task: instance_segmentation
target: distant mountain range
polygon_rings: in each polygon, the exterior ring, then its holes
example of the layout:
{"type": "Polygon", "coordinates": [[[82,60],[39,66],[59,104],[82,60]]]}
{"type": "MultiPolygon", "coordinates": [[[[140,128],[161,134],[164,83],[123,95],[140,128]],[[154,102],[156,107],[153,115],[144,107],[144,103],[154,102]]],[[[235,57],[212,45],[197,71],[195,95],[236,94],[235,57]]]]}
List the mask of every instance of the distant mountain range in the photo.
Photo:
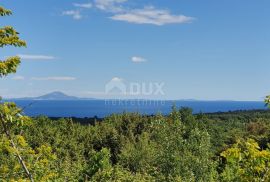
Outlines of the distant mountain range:
{"type": "Polygon", "coordinates": [[[61,92],[57,92],[59,91],[50,93],[37,97],[26,97],[22,98],[10,99],[8,100],[94,100],[96,99],[88,98],[80,98],[73,96],[66,95],[65,93],[61,92]]]}

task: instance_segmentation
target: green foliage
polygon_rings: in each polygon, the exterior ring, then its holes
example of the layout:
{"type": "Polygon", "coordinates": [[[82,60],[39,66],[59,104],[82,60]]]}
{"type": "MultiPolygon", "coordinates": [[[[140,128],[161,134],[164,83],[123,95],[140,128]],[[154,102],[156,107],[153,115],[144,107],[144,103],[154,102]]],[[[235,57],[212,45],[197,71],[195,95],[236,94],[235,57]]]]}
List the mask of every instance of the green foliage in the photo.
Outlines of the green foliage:
{"type": "MultiPolygon", "coordinates": [[[[22,110],[15,105],[15,103],[0,103],[0,124],[1,122],[0,133],[1,137],[0,142],[0,181],[28,181],[26,180],[35,181],[49,181],[54,179],[57,175],[54,169],[53,161],[56,160],[56,156],[52,152],[52,148],[44,143],[38,145],[38,147],[30,147],[21,133],[23,128],[24,124],[30,124],[31,122],[30,118],[22,115],[22,110]],[[20,130],[20,133],[16,132],[20,130]]],[[[25,47],[27,43],[19,38],[19,34],[12,26],[6,26],[1,28],[0,29],[0,47],[8,46],[21,47],[25,47]]],[[[6,76],[11,73],[15,73],[20,63],[20,59],[17,55],[13,57],[10,57],[5,60],[0,60],[0,77],[6,76]]],[[[0,8],[0,16],[7,16],[12,14],[12,12],[1,7],[0,8]]]]}
{"type": "Polygon", "coordinates": [[[135,140],[131,141],[130,140],[126,141],[119,155],[119,163],[126,168],[127,168],[131,171],[137,173],[137,172],[142,173],[151,173],[154,169],[157,162],[157,144],[153,141],[151,141],[149,134],[150,133],[143,133],[142,135],[138,136],[138,139],[134,141],[135,140]]]}
{"type": "Polygon", "coordinates": [[[153,182],[155,181],[154,178],[146,174],[138,174],[140,173],[134,174],[129,171],[125,169],[120,166],[117,165],[113,167],[105,170],[102,170],[96,173],[91,179],[91,181],[96,182],[104,181],[109,182],[149,182],[153,182]]]}
{"type": "Polygon", "coordinates": [[[269,108],[270,106],[270,95],[268,96],[266,96],[265,101],[266,104],[269,108]]]}
{"type": "Polygon", "coordinates": [[[14,28],[10,26],[5,26],[7,27],[2,27],[0,30],[0,47],[9,46],[7,45],[18,47],[26,46],[26,42],[22,40],[21,41],[18,35],[20,34],[14,29],[14,28]]]}
{"type": "Polygon", "coordinates": [[[6,135],[1,135],[0,144],[0,180],[9,180],[14,181],[23,180],[27,180],[28,178],[21,166],[16,156],[19,152],[23,157],[26,165],[33,175],[35,180],[40,181],[46,181],[54,179],[58,175],[54,171],[52,164],[56,160],[56,156],[52,152],[52,148],[46,145],[42,145],[34,149],[30,147],[22,135],[14,135],[14,142],[17,146],[16,149],[11,146],[9,140],[4,136],[6,135]]]}
{"type": "Polygon", "coordinates": [[[111,168],[112,167],[110,159],[111,155],[109,150],[105,148],[103,148],[100,152],[96,152],[94,151],[91,155],[89,162],[89,166],[87,166],[87,168],[85,172],[84,172],[87,176],[92,177],[97,173],[100,173],[101,171],[105,171],[111,168]]]}
{"type": "Polygon", "coordinates": [[[0,16],[8,16],[12,14],[11,10],[8,10],[0,6],[0,16]]]}
{"type": "Polygon", "coordinates": [[[0,104],[0,115],[1,121],[2,121],[7,125],[6,127],[13,125],[21,126],[25,123],[27,123],[30,119],[29,117],[21,115],[21,109],[17,107],[15,103],[7,102],[5,103],[0,104]]]}
{"type": "Polygon", "coordinates": [[[16,56],[17,57],[12,57],[8,58],[4,61],[1,61],[0,59],[0,77],[6,76],[11,73],[15,73],[19,64],[20,64],[20,58],[16,56]]]}
{"type": "MultiPolygon", "coordinates": [[[[12,27],[10,26],[6,26],[1,28],[0,29],[0,47],[9,46],[21,47],[25,47],[26,46],[26,42],[20,39],[18,35],[20,34],[12,27]]],[[[20,59],[18,56],[14,56],[14,57],[7,58],[6,60],[0,60],[0,77],[6,76],[11,73],[15,73],[20,63],[20,59]]],[[[0,6],[0,15],[3,16],[7,16],[12,14],[13,13],[9,10],[7,10],[0,6]]]]}
{"type": "MultiPolygon", "coordinates": [[[[53,120],[46,117],[30,118],[22,125],[12,124],[9,127],[19,152],[23,157],[33,176],[36,181],[136,181],[235,181],[258,181],[263,179],[268,180],[269,154],[267,145],[270,138],[270,111],[260,111],[211,114],[202,116],[192,115],[191,110],[175,108],[169,116],[163,116],[159,114],[154,116],[144,116],[137,114],[128,113],[113,115],[91,125],[77,123],[70,119],[53,120]],[[19,142],[17,136],[26,140],[19,142]],[[41,152],[43,157],[38,157],[41,152]]],[[[0,181],[12,180],[28,179],[14,155],[14,151],[4,134],[0,143],[0,168],[0,181]]],[[[5,104],[10,110],[5,112],[11,113],[12,107],[5,104]]]]}
{"type": "Polygon", "coordinates": [[[270,165],[270,150],[261,150],[257,143],[253,139],[249,139],[245,142],[241,142],[239,141],[230,148],[220,154],[226,159],[225,165],[223,171],[220,178],[224,181],[244,181],[242,182],[249,181],[270,181],[270,173],[269,169],[270,165]]]}

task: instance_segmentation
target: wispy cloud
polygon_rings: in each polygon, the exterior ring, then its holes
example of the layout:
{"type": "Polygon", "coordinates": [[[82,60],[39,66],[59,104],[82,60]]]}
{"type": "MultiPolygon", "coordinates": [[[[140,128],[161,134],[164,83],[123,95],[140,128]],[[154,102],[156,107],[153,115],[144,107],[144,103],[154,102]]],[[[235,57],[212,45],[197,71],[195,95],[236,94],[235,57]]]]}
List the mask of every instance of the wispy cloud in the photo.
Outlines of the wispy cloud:
{"type": "Polygon", "coordinates": [[[123,6],[122,8],[121,4],[127,2],[127,0],[95,0],[95,5],[98,9],[110,12],[118,12],[123,11],[123,6]]]}
{"type": "Polygon", "coordinates": [[[56,76],[54,77],[32,77],[31,80],[40,81],[73,81],[77,79],[74,77],[68,77],[56,76]]]}
{"type": "Polygon", "coordinates": [[[92,8],[93,4],[92,6],[92,3],[88,2],[89,3],[73,3],[73,5],[75,8],[75,9],[64,11],[63,10],[62,15],[66,16],[70,16],[75,20],[79,20],[83,18],[83,17],[82,13],[83,9],[88,9],[92,8]]]}
{"type": "Polygon", "coordinates": [[[81,12],[80,10],[67,10],[69,11],[63,11],[62,14],[63,15],[67,16],[71,16],[74,20],[78,20],[82,19],[83,15],[82,17],[81,12]]]}
{"type": "Polygon", "coordinates": [[[92,8],[93,4],[92,6],[92,3],[80,3],[82,4],[78,3],[74,3],[72,4],[76,7],[89,9],[92,8]]]}
{"type": "Polygon", "coordinates": [[[14,80],[25,80],[25,77],[23,76],[15,76],[10,79],[14,80]]]}
{"type": "Polygon", "coordinates": [[[151,6],[152,7],[146,7],[142,9],[136,9],[121,13],[113,15],[114,16],[110,17],[111,19],[119,21],[123,21],[131,23],[140,24],[151,24],[161,26],[161,25],[170,24],[178,24],[189,23],[193,21],[195,19],[192,17],[190,17],[182,15],[173,15],[169,10],[157,9],[156,8],[151,6]]]}
{"type": "Polygon", "coordinates": [[[21,59],[26,60],[52,60],[57,59],[53,56],[41,55],[36,55],[24,54],[20,54],[18,55],[21,59]]]}
{"type": "Polygon", "coordinates": [[[83,3],[81,4],[77,3],[73,3],[73,5],[76,9],[62,12],[63,15],[67,15],[73,17],[73,19],[78,20],[83,18],[82,13],[83,9],[88,9],[94,7],[102,11],[107,13],[111,13],[111,16],[109,17],[111,20],[120,21],[137,24],[148,24],[160,26],[168,24],[180,24],[189,23],[196,19],[194,17],[187,16],[180,14],[174,14],[169,11],[171,10],[157,8],[153,6],[147,6],[140,8],[135,9],[127,5],[128,0],[94,0],[93,3],[83,3]]]}
{"type": "Polygon", "coordinates": [[[145,62],[148,60],[142,57],[137,56],[133,56],[131,59],[131,61],[135,63],[140,63],[145,62]]]}

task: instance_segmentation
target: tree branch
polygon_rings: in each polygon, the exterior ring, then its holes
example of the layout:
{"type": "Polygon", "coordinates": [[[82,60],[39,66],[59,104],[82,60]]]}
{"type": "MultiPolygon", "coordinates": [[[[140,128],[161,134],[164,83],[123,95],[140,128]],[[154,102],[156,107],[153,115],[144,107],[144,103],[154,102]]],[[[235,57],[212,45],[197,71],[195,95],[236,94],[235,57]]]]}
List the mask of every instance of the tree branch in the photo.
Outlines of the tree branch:
{"type": "Polygon", "coordinates": [[[31,182],[34,182],[33,178],[31,174],[28,169],[19,153],[15,144],[7,127],[2,117],[1,118],[1,122],[5,133],[10,142],[12,147],[15,149],[16,153],[16,155],[20,163],[24,170],[31,182]]]}

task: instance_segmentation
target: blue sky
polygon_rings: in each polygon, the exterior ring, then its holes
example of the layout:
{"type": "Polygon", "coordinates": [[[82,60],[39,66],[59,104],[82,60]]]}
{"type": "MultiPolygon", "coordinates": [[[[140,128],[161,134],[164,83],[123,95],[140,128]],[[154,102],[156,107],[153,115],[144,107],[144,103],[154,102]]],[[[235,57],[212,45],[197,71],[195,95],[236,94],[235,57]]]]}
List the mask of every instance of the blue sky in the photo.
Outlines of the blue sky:
{"type": "Polygon", "coordinates": [[[0,95],[7,97],[37,96],[53,91],[62,91],[68,94],[83,97],[106,98],[111,96],[104,92],[106,84],[111,81],[120,81],[126,84],[135,83],[141,84],[163,83],[163,95],[146,96],[150,98],[176,99],[229,100],[262,100],[264,96],[270,93],[270,20],[270,0],[234,0],[220,1],[206,0],[202,1],[192,0],[80,0],[68,0],[62,1],[48,0],[44,1],[38,0],[2,0],[1,5],[14,11],[14,16],[2,18],[0,25],[11,25],[15,27],[23,39],[27,41],[27,48],[5,48],[0,52],[1,59],[11,55],[21,55],[22,63],[17,73],[0,80],[0,95]]]}

